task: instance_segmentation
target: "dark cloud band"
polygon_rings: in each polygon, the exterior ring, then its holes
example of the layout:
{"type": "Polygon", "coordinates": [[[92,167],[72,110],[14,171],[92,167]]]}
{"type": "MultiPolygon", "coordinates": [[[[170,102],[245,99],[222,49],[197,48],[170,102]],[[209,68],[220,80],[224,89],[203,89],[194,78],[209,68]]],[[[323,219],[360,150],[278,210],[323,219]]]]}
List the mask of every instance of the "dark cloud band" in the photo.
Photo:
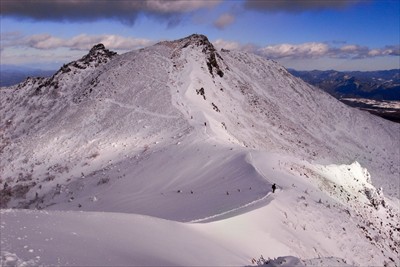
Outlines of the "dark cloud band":
{"type": "Polygon", "coordinates": [[[184,13],[207,7],[215,6],[220,1],[206,0],[191,1],[185,0],[152,0],[142,1],[120,0],[106,1],[108,0],[10,0],[1,1],[1,15],[22,18],[26,18],[36,20],[59,21],[92,21],[100,19],[112,19],[120,21],[127,24],[133,24],[140,13],[155,16],[169,20],[184,13]]]}
{"type": "MultiPolygon", "coordinates": [[[[333,9],[340,9],[360,2],[360,0],[246,0],[244,5],[246,9],[251,9],[259,11],[272,12],[277,12],[281,11],[286,12],[292,12],[296,13],[310,10],[333,9]]],[[[367,1],[369,0],[364,0],[364,2],[367,1]]]]}

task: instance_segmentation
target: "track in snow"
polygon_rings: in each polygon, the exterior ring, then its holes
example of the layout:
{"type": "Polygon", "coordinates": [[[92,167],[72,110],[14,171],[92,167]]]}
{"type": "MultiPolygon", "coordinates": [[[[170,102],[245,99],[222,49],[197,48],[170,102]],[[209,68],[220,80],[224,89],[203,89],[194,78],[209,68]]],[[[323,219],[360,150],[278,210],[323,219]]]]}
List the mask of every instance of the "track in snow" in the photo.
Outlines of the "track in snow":
{"type": "Polygon", "coordinates": [[[114,104],[122,108],[124,108],[134,110],[134,112],[142,113],[145,114],[162,118],[171,119],[175,119],[179,118],[178,116],[166,115],[158,113],[152,112],[145,110],[144,110],[138,106],[135,106],[121,103],[111,99],[107,98],[103,100],[109,103],[114,104]]]}
{"type": "Polygon", "coordinates": [[[269,192],[265,195],[265,196],[261,198],[248,203],[236,208],[223,212],[210,216],[203,218],[190,221],[190,223],[206,223],[221,220],[251,211],[267,204],[273,199],[268,197],[273,193],[269,192]]]}

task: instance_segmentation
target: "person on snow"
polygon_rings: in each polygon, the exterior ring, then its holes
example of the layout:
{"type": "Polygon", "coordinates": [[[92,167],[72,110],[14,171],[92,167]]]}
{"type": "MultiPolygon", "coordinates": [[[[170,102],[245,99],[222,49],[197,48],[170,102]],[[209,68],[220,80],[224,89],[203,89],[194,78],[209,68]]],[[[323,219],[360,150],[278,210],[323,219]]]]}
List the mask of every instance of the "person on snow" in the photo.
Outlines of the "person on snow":
{"type": "Polygon", "coordinates": [[[272,185],[272,189],[273,193],[275,192],[276,188],[276,184],[275,183],[272,185]]]}

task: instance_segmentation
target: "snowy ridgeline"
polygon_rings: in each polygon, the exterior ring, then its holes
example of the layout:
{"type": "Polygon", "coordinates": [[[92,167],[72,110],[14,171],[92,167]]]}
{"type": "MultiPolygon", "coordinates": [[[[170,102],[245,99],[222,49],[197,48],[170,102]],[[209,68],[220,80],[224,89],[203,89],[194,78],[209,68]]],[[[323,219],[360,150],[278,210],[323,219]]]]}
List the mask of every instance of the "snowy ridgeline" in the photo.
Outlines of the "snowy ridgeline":
{"type": "MultiPolygon", "coordinates": [[[[170,220],[128,213],[67,211],[68,207],[58,204],[64,211],[1,210],[1,230],[2,264],[10,263],[49,264],[58,264],[62,266],[91,265],[127,265],[150,266],[181,265],[190,266],[194,263],[209,266],[256,265],[264,259],[268,266],[291,266],[295,263],[304,266],[386,265],[393,266],[398,263],[399,217],[398,205],[389,200],[383,201],[383,197],[369,182],[369,174],[357,163],[349,165],[329,166],[316,165],[290,158],[262,152],[252,152],[244,158],[254,168],[248,168],[238,183],[226,193],[227,184],[212,183],[214,191],[210,188],[204,189],[201,178],[188,187],[175,191],[165,189],[151,193],[156,204],[148,209],[159,217],[168,216],[170,220]],[[193,210],[210,210],[212,215],[199,218],[193,210]],[[268,183],[256,185],[254,175],[260,175],[268,183]],[[252,201],[248,200],[248,192],[260,192],[260,196],[252,201]],[[203,199],[204,190],[211,192],[207,195],[216,205],[211,204],[203,199]],[[270,181],[278,184],[278,189],[272,194],[270,181]],[[162,201],[169,202],[167,213],[162,201]],[[176,222],[183,217],[189,222],[176,222]],[[173,214],[172,208],[178,211],[173,214]]],[[[114,204],[105,200],[109,191],[120,190],[118,182],[99,185],[103,191],[95,196],[78,197],[83,209],[93,203],[114,204]]],[[[231,161],[224,170],[235,169],[238,162],[231,161]]],[[[131,197],[140,202],[134,192],[132,196],[121,196],[127,201],[131,197]]],[[[178,169],[176,175],[182,174],[186,170],[178,169]]]]}
{"type": "Polygon", "coordinates": [[[118,56],[99,45],[93,48],[87,56],[65,65],[53,77],[46,79],[30,79],[19,85],[0,89],[0,127],[2,131],[0,166],[0,207],[38,209],[42,210],[1,210],[1,265],[160,265],[255,265],[265,262],[267,266],[364,265],[399,265],[399,126],[364,112],[349,108],[322,92],[293,77],[277,63],[249,54],[224,50],[217,52],[204,36],[194,35],[180,40],[162,43],[118,56]],[[275,182],[279,188],[273,194],[270,187],[275,182]]]}

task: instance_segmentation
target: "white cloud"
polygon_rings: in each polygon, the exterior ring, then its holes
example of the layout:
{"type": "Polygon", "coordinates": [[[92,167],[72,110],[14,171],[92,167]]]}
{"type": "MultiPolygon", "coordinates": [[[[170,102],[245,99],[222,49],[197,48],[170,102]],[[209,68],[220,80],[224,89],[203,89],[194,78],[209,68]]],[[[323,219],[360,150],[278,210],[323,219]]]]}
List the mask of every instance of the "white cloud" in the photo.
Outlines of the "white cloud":
{"type": "Polygon", "coordinates": [[[259,47],[255,45],[250,43],[246,44],[242,44],[238,42],[225,40],[223,39],[218,39],[211,43],[218,49],[237,50],[243,51],[247,52],[258,53],[258,51],[259,47]]]}
{"type": "Polygon", "coordinates": [[[232,41],[227,41],[222,39],[218,39],[212,43],[218,49],[236,50],[241,50],[242,46],[240,43],[232,41]]]}
{"type": "Polygon", "coordinates": [[[214,27],[215,26],[220,29],[224,29],[225,28],[231,24],[235,21],[235,16],[231,14],[227,13],[223,13],[214,23],[214,27]]]}
{"type": "Polygon", "coordinates": [[[397,46],[387,46],[383,49],[381,49],[381,54],[385,55],[400,56],[400,45],[395,45],[397,46]]]}
{"type": "Polygon", "coordinates": [[[56,37],[48,34],[38,34],[7,41],[2,47],[4,48],[14,46],[34,48],[41,50],[48,50],[60,48],[68,48],[72,50],[88,50],[96,44],[103,43],[108,49],[115,50],[132,50],[153,44],[154,42],[148,39],[140,38],[127,37],[116,35],[91,35],[81,34],[68,39],[56,37]]]}
{"type": "Polygon", "coordinates": [[[311,42],[312,43],[296,44],[298,45],[292,44],[283,44],[267,46],[259,49],[259,52],[263,55],[270,58],[281,58],[285,57],[298,58],[316,58],[327,55],[329,48],[327,44],[323,43],[319,43],[311,42]]]}
{"type": "Polygon", "coordinates": [[[339,47],[331,46],[325,43],[311,42],[313,43],[293,44],[280,44],[263,47],[258,49],[258,52],[262,55],[268,58],[278,59],[283,58],[302,59],[300,58],[315,59],[325,57],[333,58],[354,59],[366,58],[382,56],[399,56],[399,48],[395,46],[389,46],[382,48],[378,48],[372,49],[365,46],[353,45],[346,45],[339,47]]]}
{"type": "Polygon", "coordinates": [[[340,48],[340,50],[344,52],[354,52],[358,50],[359,50],[359,46],[355,45],[346,45],[340,48]]]}
{"type": "MultiPolygon", "coordinates": [[[[18,32],[2,32],[0,38],[0,45],[1,59],[3,64],[8,64],[28,62],[52,62],[50,61],[64,62],[71,60],[81,55],[82,51],[85,53],[94,45],[102,42],[108,49],[120,52],[128,51],[152,45],[155,41],[143,38],[128,37],[110,34],[106,35],[92,35],[82,34],[74,36],[70,38],[62,38],[48,34],[40,34],[25,36],[18,32]]],[[[311,42],[300,44],[281,44],[269,45],[262,47],[251,43],[245,44],[239,42],[222,39],[217,39],[213,43],[217,49],[237,50],[254,53],[267,58],[279,60],[281,62],[298,62],[295,64],[309,64],[305,62],[326,62],[326,60],[337,62],[341,60],[359,62],[364,59],[370,60],[385,58],[391,62],[398,61],[400,54],[400,45],[387,46],[380,48],[371,48],[354,44],[311,42]]]]}
{"type": "Polygon", "coordinates": [[[270,59],[317,59],[325,57],[335,59],[356,59],[369,58],[383,56],[400,56],[400,46],[386,46],[382,48],[369,48],[365,46],[350,44],[339,46],[335,46],[320,42],[311,42],[299,44],[288,44],[288,43],[272,45],[261,47],[254,44],[242,44],[238,42],[221,39],[217,39],[212,43],[219,49],[238,50],[255,53],[270,59]]]}
{"type": "Polygon", "coordinates": [[[65,42],[65,47],[68,47],[72,49],[81,50],[87,50],[91,48],[95,44],[99,43],[103,43],[108,49],[115,50],[131,50],[136,49],[142,47],[148,46],[154,43],[153,41],[147,39],[139,38],[125,37],[117,35],[104,35],[92,36],[84,34],[81,34],[70,39],[65,42]]]}
{"type": "Polygon", "coordinates": [[[368,54],[370,56],[379,56],[381,53],[381,51],[377,49],[373,49],[369,51],[368,54]]]}
{"type": "Polygon", "coordinates": [[[99,43],[103,43],[107,49],[120,52],[124,52],[152,45],[154,41],[142,38],[126,37],[118,35],[89,35],[83,34],[74,36],[71,38],[62,38],[48,34],[40,34],[25,36],[18,33],[2,33],[0,41],[1,45],[1,64],[8,64],[27,65],[47,68],[57,68],[64,63],[74,60],[85,54],[95,45],[99,43]]]}
{"type": "Polygon", "coordinates": [[[63,46],[63,39],[57,38],[52,36],[48,34],[39,34],[37,35],[33,35],[29,37],[23,39],[19,41],[19,45],[26,45],[26,46],[38,49],[44,49],[42,50],[52,49],[63,46]]]}

